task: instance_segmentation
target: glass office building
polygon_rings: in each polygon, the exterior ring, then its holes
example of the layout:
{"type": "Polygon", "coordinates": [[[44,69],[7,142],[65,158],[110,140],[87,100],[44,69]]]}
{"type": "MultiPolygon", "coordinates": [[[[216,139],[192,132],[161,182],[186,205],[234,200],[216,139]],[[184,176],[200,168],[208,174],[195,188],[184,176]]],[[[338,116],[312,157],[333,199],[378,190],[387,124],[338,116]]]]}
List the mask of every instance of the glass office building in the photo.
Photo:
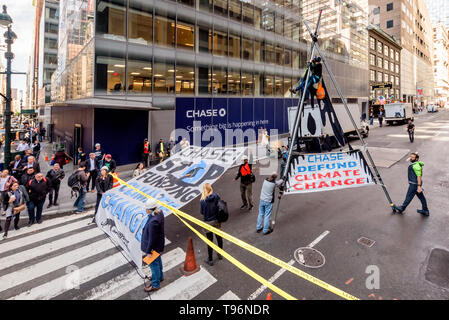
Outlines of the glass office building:
{"type": "MultiPolygon", "coordinates": [[[[68,114],[75,111],[87,113],[91,120],[86,125],[81,144],[88,149],[107,134],[99,132],[98,122],[101,115],[107,116],[107,110],[128,121],[146,119],[137,141],[148,136],[153,143],[161,138],[168,140],[170,132],[176,127],[186,125],[177,123],[182,103],[197,109],[199,99],[213,108],[215,99],[223,106],[241,109],[238,121],[242,121],[248,110],[253,114],[273,114],[272,128],[279,127],[281,133],[286,132],[284,108],[295,103],[289,90],[302,74],[307,63],[310,39],[301,22],[301,18],[311,19],[310,24],[314,28],[317,10],[324,9],[324,36],[320,40],[339,83],[348,98],[362,100],[368,97],[367,29],[367,15],[356,1],[349,1],[249,0],[61,0],[61,15],[58,70],[52,78],[52,93],[55,134],[62,139],[70,140],[68,114]]],[[[133,132],[122,132],[122,136],[129,138],[133,132]]],[[[124,163],[136,159],[131,157],[118,161],[124,163]]]]}

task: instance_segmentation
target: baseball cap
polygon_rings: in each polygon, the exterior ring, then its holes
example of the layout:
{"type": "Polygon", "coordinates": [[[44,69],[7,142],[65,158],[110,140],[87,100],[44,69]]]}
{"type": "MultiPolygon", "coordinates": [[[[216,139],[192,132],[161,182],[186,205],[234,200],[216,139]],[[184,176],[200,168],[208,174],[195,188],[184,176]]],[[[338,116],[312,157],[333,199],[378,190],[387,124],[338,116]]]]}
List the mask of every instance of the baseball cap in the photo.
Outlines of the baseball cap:
{"type": "Polygon", "coordinates": [[[158,203],[153,199],[148,199],[145,203],[145,209],[156,209],[158,207],[158,203]]]}
{"type": "Polygon", "coordinates": [[[111,154],[108,154],[104,157],[108,158],[112,158],[111,154]]]}

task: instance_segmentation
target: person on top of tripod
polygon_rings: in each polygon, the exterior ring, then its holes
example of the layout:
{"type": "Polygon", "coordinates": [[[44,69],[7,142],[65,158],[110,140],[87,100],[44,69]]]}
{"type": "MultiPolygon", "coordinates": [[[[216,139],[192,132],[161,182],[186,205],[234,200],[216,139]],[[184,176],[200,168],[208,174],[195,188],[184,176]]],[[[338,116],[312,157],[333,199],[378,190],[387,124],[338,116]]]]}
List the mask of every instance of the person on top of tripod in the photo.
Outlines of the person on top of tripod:
{"type": "MultiPolygon", "coordinates": [[[[309,92],[311,91],[314,96],[320,82],[322,78],[322,70],[321,57],[316,57],[311,59],[307,66],[311,68],[310,69],[311,74],[310,75],[305,98],[308,99],[309,92]]],[[[306,69],[303,75],[298,83],[294,89],[291,89],[292,94],[296,94],[300,89],[304,89],[304,84],[306,80],[308,67],[306,69]]]]}

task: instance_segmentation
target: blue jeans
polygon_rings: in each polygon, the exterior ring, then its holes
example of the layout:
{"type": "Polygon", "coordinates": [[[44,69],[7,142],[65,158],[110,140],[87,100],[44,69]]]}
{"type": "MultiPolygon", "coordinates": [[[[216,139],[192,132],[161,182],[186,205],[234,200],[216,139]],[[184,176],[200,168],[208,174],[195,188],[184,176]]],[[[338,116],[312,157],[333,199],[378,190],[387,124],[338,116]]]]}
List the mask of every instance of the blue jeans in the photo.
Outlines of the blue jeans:
{"type": "Polygon", "coordinates": [[[43,206],[45,201],[45,197],[43,200],[37,201],[29,201],[27,204],[28,213],[30,222],[40,221],[42,216],[43,206]]]}
{"type": "Polygon", "coordinates": [[[152,287],[155,288],[160,288],[160,281],[164,280],[163,279],[163,268],[162,263],[161,256],[160,256],[154,260],[150,265],[150,267],[152,274],[152,287]]]}
{"type": "Polygon", "coordinates": [[[75,207],[77,207],[77,212],[82,212],[84,209],[84,205],[86,194],[86,188],[81,188],[80,191],[79,195],[74,204],[75,207]]]}
{"type": "Polygon", "coordinates": [[[257,221],[257,230],[258,230],[262,229],[262,222],[263,220],[263,232],[266,233],[269,231],[270,223],[271,219],[271,215],[273,207],[273,203],[267,202],[263,200],[260,200],[259,209],[259,213],[257,221]]]}
{"type": "Polygon", "coordinates": [[[423,192],[419,193],[417,191],[417,184],[411,184],[410,182],[409,187],[404,202],[399,209],[404,210],[408,206],[413,199],[415,195],[418,197],[421,202],[423,211],[428,211],[427,202],[423,192]]]}

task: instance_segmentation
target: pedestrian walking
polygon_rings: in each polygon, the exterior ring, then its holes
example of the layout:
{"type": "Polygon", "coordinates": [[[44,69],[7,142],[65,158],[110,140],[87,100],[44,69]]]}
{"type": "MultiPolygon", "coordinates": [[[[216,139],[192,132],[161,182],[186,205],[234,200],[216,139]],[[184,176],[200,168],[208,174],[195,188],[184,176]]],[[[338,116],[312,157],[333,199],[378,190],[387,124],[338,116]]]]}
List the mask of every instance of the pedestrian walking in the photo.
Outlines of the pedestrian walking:
{"type": "Polygon", "coordinates": [[[382,108],[380,108],[378,118],[380,128],[381,126],[382,128],[383,117],[384,113],[384,109],[382,108]]]}
{"type": "Polygon", "coordinates": [[[32,147],[32,154],[38,162],[39,160],[41,149],[41,145],[38,139],[36,139],[31,147],[32,147]]]}
{"type": "Polygon", "coordinates": [[[8,168],[12,175],[19,181],[21,176],[23,172],[22,170],[23,166],[21,155],[17,154],[15,157],[14,161],[10,162],[9,168],[8,168]]]}
{"type": "Polygon", "coordinates": [[[165,243],[164,216],[157,203],[154,199],[148,199],[145,203],[145,208],[148,215],[148,219],[142,231],[141,246],[141,250],[147,257],[151,259],[153,254],[158,253],[159,255],[150,265],[152,275],[151,278],[151,285],[144,287],[144,291],[148,293],[156,291],[160,289],[160,282],[164,280],[164,277],[161,256],[164,249],[165,243]]]}
{"type": "Polygon", "coordinates": [[[49,184],[49,203],[47,207],[49,209],[52,205],[57,206],[58,204],[57,202],[58,198],[61,181],[63,180],[65,176],[65,172],[61,169],[58,163],[55,163],[52,169],[47,172],[46,177],[49,184]]]}
{"type": "Polygon", "coordinates": [[[410,119],[407,126],[407,130],[411,144],[412,143],[414,142],[414,136],[415,126],[412,120],[410,119]]]}
{"type": "Polygon", "coordinates": [[[42,213],[45,200],[50,187],[49,186],[48,181],[44,177],[42,173],[37,173],[35,177],[29,181],[27,187],[30,200],[28,204],[29,223],[28,224],[29,226],[37,222],[38,224],[42,223],[42,213]]]}
{"type": "Polygon", "coordinates": [[[145,167],[143,162],[142,162],[140,163],[139,163],[133,173],[133,178],[138,176],[142,174],[148,170],[145,167]]]}
{"type": "Polygon", "coordinates": [[[25,170],[27,171],[23,174],[22,175],[20,181],[20,185],[22,185],[26,187],[26,189],[28,185],[30,180],[34,179],[36,173],[33,167],[31,167],[25,170]]]}
{"type": "MultiPolygon", "coordinates": [[[[2,214],[6,216],[5,227],[3,238],[7,237],[11,222],[14,216],[14,229],[17,230],[21,229],[18,226],[20,218],[20,212],[24,210],[26,206],[25,205],[25,198],[23,193],[24,192],[20,190],[18,182],[14,182],[9,186],[8,190],[3,197],[2,206],[3,207],[2,214]]],[[[0,230],[1,232],[1,225],[0,230]]]]}
{"type": "Polygon", "coordinates": [[[116,169],[116,164],[115,160],[113,160],[111,155],[109,154],[108,153],[105,157],[103,164],[103,166],[109,167],[108,168],[110,173],[115,173],[116,169]]]}
{"type": "Polygon", "coordinates": [[[100,143],[96,143],[94,152],[97,160],[98,160],[98,166],[99,170],[102,166],[103,168],[103,162],[105,158],[105,154],[106,155],[104,151],[101,147],[101,145],[100,143]]]}
{"type": "Polygon", "coordinates": [[[86,161],[86,153],[84,152],[82,147],[80,147],[79,146],[78,151],[76,158],[76,163],[79,167],[80,162],[86,161]]]}
{"type": "Polygon", "coordinates": [[[255,181],[255,177],[252,171],[252,165],[248,163],[248,157],[243,155],[243,164],[240,165],[236,178],[233,180],[237,181],[240,177],[240,187],[241,197],[243,204],[239,209],[244,209],[248,207],[249,212],[253,208],[252,195],[252,185],[255,181]],[[249,208],[248,206],[249,203],[249,208]]]}
{"type": "Polygon", "coordinates": [[[21,140],[19,144],[17,146],[16,151],[22,151],[20,152],[24,151],[29,148],[29,146],[26,142],[25,140],[21,140]]]}
{"type": "Polygon", "coordinates": [[[145,167],[148,167],[149,165],[149,157],[152,155],[151,148],[150,144],[147,138],[145,138],[144,141],[142,149],[142,162],[143,162],[145,167]]]}
{"type": "Polygon", "coordinates": [[[104,167],[101,168],[100,174],[96,179],[97,198],[96,202],[95,211],[93,219],[91,223],[95,223],[95,219],[103,194],[107,191],[113,188],[113,178],[108,172],[108,168],[104,166],[104,167]]]}
{"type": "MultiPolygon", "coordinates": [[[[200,209],[203,216],[203,221],[215,228],[221,229],[221,223],[217,220],[218,208],[218,202],[220,198],[218,194],[214,193],[212,187],[209,183],[204,183],[202,193],[200,201],[200,209]]],[[[211,266],[213,266],[213,249],[208,245],[208,258],[205,262],[211,266]]],[[[216,234],[216,238],[219,248],[223,248],[223,242],[222,237],[216,234]]],[[[209,241],[213,242],[213,237],[214,233],[206,230],[206,236],[209,241]]],[[[222,256],[217,253],[218,259],[222,261],[222,256]]]]}
{"type": "Polygon", "coordinates": [[[53,159],[54,163],[58,163],[59,164],[61,169],[63,169],[64,166],[70,159],[63,149],[61,147],[55,154],[53,159]]]}
{"type": "Polygon", "coordinates": [[[270,177],[265,180],[262,186],[260,198],[259,209],[259,214],[257,219],[256,230],[259,234],[263,229],[263,234],[266,235],[272,232],[272,230],[270,227],[271,217],[275,195],[275,187],[282,185],[282,180],[276,181],[277,173],[274,172],[270,177]]]}
{"type": "Polygon", "coordinates": [[[402,214],[416,195],[421,202],[422,206],[422,210],[417,210],[417,212],[425,216],[429,216],[430,213],[428,208],[426,199],[424,195],[422,185],[423,185],[422,174],[424,163],[419,160],[419,155],[415,152],[416,153],[411,153],[410,158],[411,163],[408,167],[408,179],[409,187],[407,192],[406,197],[402,205],[398,207],[399,206],[394,205],[393,208],[394,211],[402,214]]]}
{"type": "Polygon", "coordinates": [[[78,169],[76,171],[77,179],[80,184],[79,194],[73,205],[74,207],[78,207],[76,213],[83,213],[84,211],[84,205],[86,194],[86,189],[88,177],[90,176],[90,173],[86,173],[86,162],[81,162],[78,169]]]}
{"type": "Polygon", "coordinates": [[[96,181],[98,174],[98,161],[95,155],[95,153],[89,153],[89,158],[86,162],[87,168],[87,172],[89,172],[90,173],[87,181],[86,192],[89,192],[89,185],[91,185],[91,189],[90,187],[91,192],[95,192],[96,181]]]}
{"type": "Polygon", "coordinates": [[[373,108],[370,108],[369,115],[369,124],[372,125],[373,125],[374,117],[374,113],[373,108]]]}

